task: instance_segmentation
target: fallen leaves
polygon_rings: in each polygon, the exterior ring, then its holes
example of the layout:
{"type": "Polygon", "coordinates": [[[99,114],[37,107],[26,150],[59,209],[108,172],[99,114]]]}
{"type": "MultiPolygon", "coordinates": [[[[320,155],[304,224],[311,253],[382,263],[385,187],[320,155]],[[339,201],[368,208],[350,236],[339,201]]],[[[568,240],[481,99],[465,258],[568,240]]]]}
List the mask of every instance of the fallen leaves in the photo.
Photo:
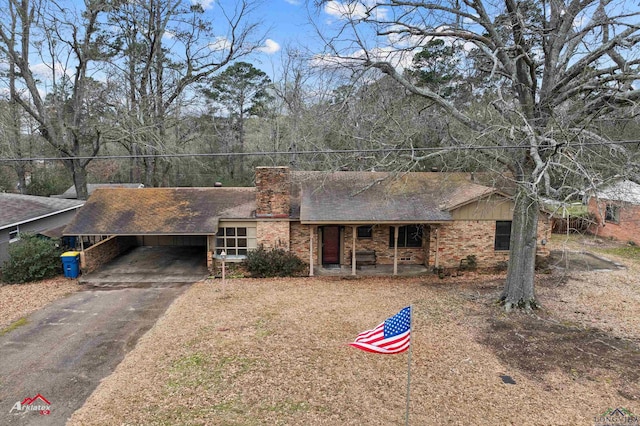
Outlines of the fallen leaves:
{"type": "Polygon", "coordinates": [[[18,284],[5,284],[0,287],[0,328],[3,328],[22,317],[24,317],[56,300],[65,296],[81,288],[75,279],[64,278],[63,276],[54,278],[30,283],[18,284]]]}

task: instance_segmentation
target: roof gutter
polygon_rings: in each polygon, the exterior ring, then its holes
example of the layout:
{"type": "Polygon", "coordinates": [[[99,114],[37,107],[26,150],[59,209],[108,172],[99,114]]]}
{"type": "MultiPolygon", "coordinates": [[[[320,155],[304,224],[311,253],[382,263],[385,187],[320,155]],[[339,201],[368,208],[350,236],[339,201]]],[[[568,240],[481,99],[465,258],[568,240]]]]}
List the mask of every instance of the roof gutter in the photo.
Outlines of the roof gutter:
{"type": "Polygon", "coordinates": [[[94,236],[98,235],[119,236],[183,236],[209,236],[217,234],[217,229],[216,231],[204,233],[174,233],[176,232],[168,233],[118,233],[108,232],[86,233],[63,233],[63,236],[94,236]]]}
{"type": "Polygon", "coordinates": [[[433,220],[423,220],[417,219],[415,220],[403,220],[391,221],[387,220],[373,221],[300,221],[301,224],[306,225],[374,225],[381,225],[404,224],[434,224],[449,223],[453,222],[453,219],[433,220]]]}

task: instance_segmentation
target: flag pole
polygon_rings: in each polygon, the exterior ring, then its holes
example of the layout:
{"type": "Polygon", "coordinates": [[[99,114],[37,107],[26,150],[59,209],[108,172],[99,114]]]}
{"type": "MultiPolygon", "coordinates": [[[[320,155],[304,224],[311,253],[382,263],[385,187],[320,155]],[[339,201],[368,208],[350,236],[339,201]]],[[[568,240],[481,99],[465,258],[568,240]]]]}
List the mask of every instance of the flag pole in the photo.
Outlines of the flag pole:
{"type": "Polygon", "coordinates": [[[411,340],[409,346],[407,366],[407,380],[406,403],[405,426],[409,425],[410,396],[410,390],[411,368],[411,359],[413,343],[412,341],[414,336],[413,335],[413,306],[411,303],[410,308],[410,329],[409,329],[411,336],[411,340]]]}

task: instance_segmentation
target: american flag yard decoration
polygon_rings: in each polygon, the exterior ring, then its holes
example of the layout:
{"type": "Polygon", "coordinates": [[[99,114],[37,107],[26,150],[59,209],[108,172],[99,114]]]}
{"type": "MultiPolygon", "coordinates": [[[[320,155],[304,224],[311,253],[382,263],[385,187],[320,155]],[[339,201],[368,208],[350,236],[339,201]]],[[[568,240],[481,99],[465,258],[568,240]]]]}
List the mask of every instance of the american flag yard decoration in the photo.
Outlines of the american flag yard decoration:
{"type": "Polygon", "coordinates": [[[360,333],[350,345],[359,349],[370,352],[382,354],[397,354],[405,351],[410,347],[411,321],[411,307],[407,306],[397,314],[389,318],[373,329],[360,333]]]}

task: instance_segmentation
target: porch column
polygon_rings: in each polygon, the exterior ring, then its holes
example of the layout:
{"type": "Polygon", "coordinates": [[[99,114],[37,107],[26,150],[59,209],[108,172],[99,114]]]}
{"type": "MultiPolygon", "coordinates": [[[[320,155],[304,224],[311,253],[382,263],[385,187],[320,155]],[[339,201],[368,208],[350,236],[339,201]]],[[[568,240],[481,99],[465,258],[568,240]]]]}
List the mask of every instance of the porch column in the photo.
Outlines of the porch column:
{"type": "Polygon", "coordinates": [[[435,230],[436,246],[435,257],[434,261],[434,265],[436,269],[439,268],[439,228],[438,226],[435,230]]]}
{"type": "Polygon", "coordinates": [[[352,275],[355,276],[356,274],[356,242],[357,226],[352,226],[352,275]]]}
{"type": "Polygon", "coordinates": [[[314,276],[314,253],[313,238],[315,231],[316,228],[314,226],[310,225],[310,253],[309,251],[310,257],[310,261],[309,263],[310,267],[309,272],[309,276],[314,276]]]}
{"type": "Polygon", "coordinates": [[[393,275],[395,276],[397,275],[398,263],[398,244],[399,226],[395,225],[397,226],[394,226],[394,262],[393,275]]]}

